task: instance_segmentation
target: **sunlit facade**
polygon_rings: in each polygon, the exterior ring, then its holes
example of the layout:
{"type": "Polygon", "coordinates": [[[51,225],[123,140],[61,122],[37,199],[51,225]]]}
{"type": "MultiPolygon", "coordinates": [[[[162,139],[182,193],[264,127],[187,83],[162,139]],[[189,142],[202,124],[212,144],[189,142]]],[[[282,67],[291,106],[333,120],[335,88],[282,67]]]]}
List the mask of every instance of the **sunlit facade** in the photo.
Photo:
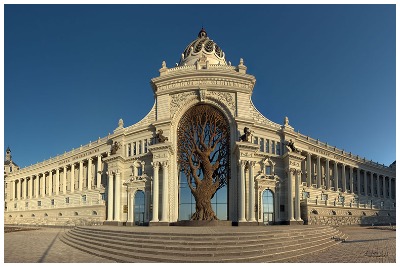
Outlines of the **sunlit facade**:
{"type": "Polygon", "coordinates": [[[232,225],[297,224],[362,224],[395,222],[395,163],[388,167],[339,149],[300,133],[293,128],[282,110],[282,124],[272,122],[259,112],[253,104],[251,98],[256,79],[248,73],[243,60],[236,66],[227,61],[221,48],[208,37],[205,30],[201,30],[196,39],[189,44],[182,54],[178,65],[169,69],[164,61],[157,77],[152,79],[151,84],[155,98],[154,106],[143,119],[134,125],[126,126],[121,118],[112,134],[50,159],[25,168],[10,171],[9,161],[5,166],[8,170],[5,174],[5,224],[39,224],[56,225],[79,224],[144,225],[170,225],[190,219],[196,208],[187,180],[178,163],[178,145],[180,141],[177,135],[180,119],[191,108],[197,105],[209,105],[221,112],[229,126],[229,175],[226,186],[217,191],[212,200],[212,207],[220,221],[232,221],[232,225]]]}

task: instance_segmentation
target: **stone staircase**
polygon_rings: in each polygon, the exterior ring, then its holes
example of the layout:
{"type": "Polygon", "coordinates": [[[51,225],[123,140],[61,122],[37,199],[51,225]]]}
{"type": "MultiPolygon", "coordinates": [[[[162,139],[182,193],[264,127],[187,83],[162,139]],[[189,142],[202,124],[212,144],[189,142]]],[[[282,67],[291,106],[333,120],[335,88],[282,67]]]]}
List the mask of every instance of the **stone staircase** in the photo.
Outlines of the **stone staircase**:
{"type": "Polygon", "coordinates": [[[62,242],[77,249],[118,262],[194,262],[198,263],[215,262],[283,262],[287,259],[328,248],[346,240],[346,236],[335,228],[328,226],[302,226],[298,227],[288,226],[253,227],[209,227],[205,229],[193,227],[117,227],[93,226],[91,227],[77,227],[64,233],[60,238],[62,242]]]}

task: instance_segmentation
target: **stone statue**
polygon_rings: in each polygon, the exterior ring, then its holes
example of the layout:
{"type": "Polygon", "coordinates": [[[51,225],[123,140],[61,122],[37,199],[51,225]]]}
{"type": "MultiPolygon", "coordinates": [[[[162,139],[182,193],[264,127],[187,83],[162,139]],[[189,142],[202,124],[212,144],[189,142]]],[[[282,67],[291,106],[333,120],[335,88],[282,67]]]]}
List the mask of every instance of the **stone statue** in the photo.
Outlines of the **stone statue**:
{"type": "Polygon", "coordinates": [[[296,148],[293,141],[292,140],[291,138],[288,143],[287,141],[285,145],[286,145],[286,146],[290,153],[291,152],[295,152],[297,153],[302,152],[296,148]]]}
{"type": "Polygon", "coordinates": [[[116,153],[120,147],[121,146],[119,142],[115,141],[111,146],[111,155],[117,154],[116,153]]]}
{"type": "Polygon", "coordinates": [[[163,134],[163,130],[161,129],[159,129],[157,135],[156,133],[156,137],[158,141],[158,143],[165,143],[163,142],[168,141],[168,137],[165,137],[163,134]]]}
{"type": "Polygon", "coordinates": [[[118,122],[118,128],[116,129],[122,129],[124,125],[123,119],[121,117],[118,122]]]}
{"type": "Polygon", "coordinates": [[[250,140],[251,132],[249,128],[247,127],[244,128],[244,133],[240,138],[241,141],[245,142],[249,142],[250,140]]]}
{"type": "Polygon", "coordinates": [[[166,68],[166,62],[164,61],[162,61],[162,68],[166,68]]]}
{"type": "Polygon", "coordinates": [[[287,126],[289,125],[289,120],[287,116],[284,118],[284,125],[287,126]]]}

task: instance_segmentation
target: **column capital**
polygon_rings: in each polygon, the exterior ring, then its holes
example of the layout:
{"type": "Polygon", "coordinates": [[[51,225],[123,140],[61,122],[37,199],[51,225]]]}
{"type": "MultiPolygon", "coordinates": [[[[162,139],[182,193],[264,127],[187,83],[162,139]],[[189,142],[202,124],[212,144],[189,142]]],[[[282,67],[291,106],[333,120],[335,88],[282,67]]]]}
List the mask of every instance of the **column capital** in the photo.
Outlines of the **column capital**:
{"type": "Polygon", "coordinates": [[[256,161],[249,161],[246,163],[250,166],[254,167],[256,163],[256,161]]]}
{"type": "Polygon", "coordinates": [[[247,160],[239,160],[239,165],[242,165],[240,166],[245,167],[247,163],[247,160]]]}
{"type": "Polygon", "coordinates": [[[161,162],[161,165],[164,167],[168,166],[168,161],[165,161],[161,162]]]}
{"type": "Polygon", "coordinates": [[[152,163],[151,161],[151,165],[154,167],[152,168],[159,168],[160,164],[161,163],[157,161],[153,161],[152,163]]]}

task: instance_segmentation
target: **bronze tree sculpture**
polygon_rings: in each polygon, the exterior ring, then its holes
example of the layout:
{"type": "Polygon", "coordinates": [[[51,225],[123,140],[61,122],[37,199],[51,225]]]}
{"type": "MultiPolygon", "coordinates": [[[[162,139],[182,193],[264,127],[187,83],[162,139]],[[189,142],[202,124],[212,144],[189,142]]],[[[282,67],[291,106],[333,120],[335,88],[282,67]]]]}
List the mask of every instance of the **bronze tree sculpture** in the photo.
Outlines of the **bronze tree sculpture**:
{"type": "Polygon", "coordinates": [[[229,125],[223,114],[214,107],[207,105],[197,105],[188,110],[181,119],[178,126],[178,162],[180,169],[186,176],[189,187],[196,201],[196,211],[191,218],[193,220],[218,220],[216,215],[211,206],[211,200],[217,191],[227,184],[229,172],[229,125]]]}

